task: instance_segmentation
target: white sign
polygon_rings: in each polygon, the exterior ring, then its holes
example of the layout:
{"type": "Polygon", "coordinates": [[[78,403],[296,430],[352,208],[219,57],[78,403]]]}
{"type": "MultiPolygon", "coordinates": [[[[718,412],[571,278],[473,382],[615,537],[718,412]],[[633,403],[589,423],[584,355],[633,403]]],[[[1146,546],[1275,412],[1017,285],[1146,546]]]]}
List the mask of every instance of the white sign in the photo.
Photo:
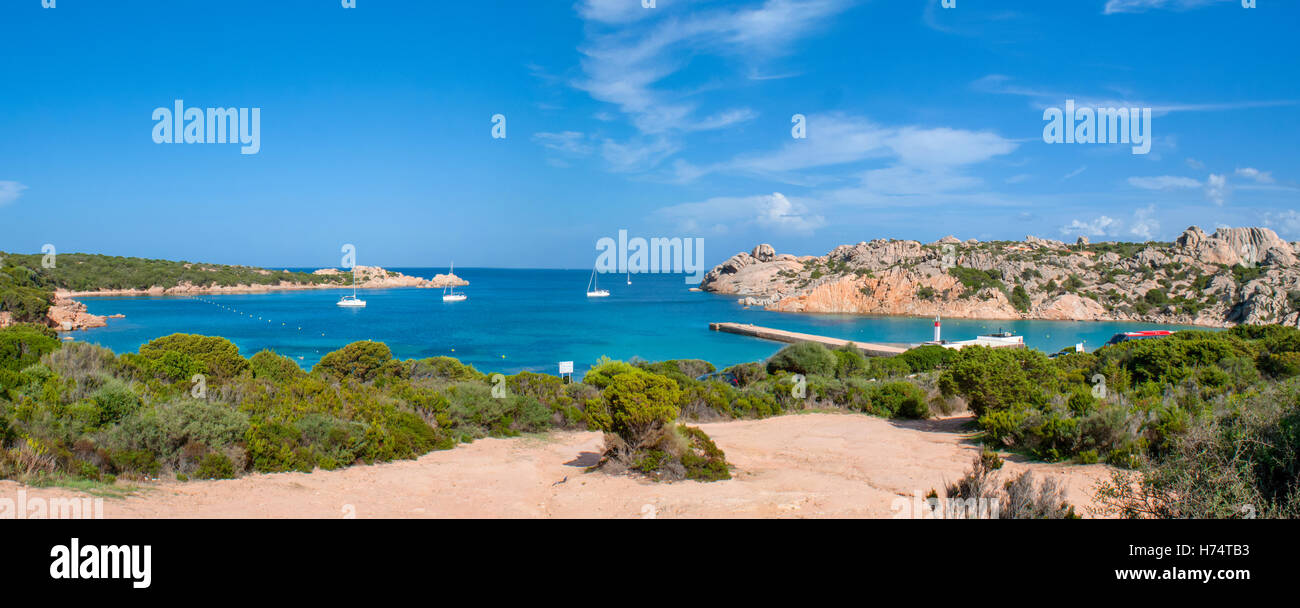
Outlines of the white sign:
{"type": "Polygon", "coordinates": [[[572,361],[563,361],[559,363],[559,374],[572,374],[574,366],[572,361]]]}

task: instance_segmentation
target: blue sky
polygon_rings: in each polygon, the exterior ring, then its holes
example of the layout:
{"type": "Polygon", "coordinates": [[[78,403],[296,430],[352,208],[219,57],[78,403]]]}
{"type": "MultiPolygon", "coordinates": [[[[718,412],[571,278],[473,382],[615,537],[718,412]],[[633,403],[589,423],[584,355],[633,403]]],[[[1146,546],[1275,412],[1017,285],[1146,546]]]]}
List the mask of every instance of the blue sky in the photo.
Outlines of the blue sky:
{"type": "Polygon", "coordinates": [[[1028,234],[1068,240],[1170,240],[1187,226],[1264,225],[1300,240],[1297,45],[1300,2],[1264,0],[1248,10],[1237,0],[960,0],[948,10],[937,0],[771,0],[746,2],[662,0],[645,9],[639,0],[452,2],[358,0],[354,10],[335,0],[256,1],[60,0],[48,10],[37,0],[5,0],[0,18],[0,250],[36,252],[47,242],[59,250],[277,266],[335,266],[343,242],[357,245],[359,263],[404,266],[588,267],[598,239],[625,229],[635,237],[703,237],[709,266],[763,241],[783,252],[820,255],[837,245],[879,238],[1021,239],[1028,234]],[[1135,156],[1127,145],[1044,144],[1044,108],[1063,106],[1067,98],[1082,105],[1153,108],[1151,153],[1135,156]],[[261,108],[260,152],[242,156],[237,145],[154,144],[152,112],[178,99],[188,107],[261,108]],[[807,138],[791,137],[793,114],[806,116],[807,138]],[[506,138],[491,138],[494,114],[506,116],[506,138]]]}

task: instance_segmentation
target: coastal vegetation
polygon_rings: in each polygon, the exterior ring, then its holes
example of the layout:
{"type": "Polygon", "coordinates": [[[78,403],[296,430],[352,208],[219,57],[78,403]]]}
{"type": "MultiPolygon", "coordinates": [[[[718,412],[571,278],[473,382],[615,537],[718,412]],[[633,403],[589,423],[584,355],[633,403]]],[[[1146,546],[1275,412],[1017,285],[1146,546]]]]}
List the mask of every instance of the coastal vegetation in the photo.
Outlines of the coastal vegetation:
{"type": "Polygon", "coordinates": [[[559,429],[600,430],[606,434],[607,448],[602,468],[627,470],[656,479],[718,480],[730,477],[724,453],[700,430],[685,424],[691,421],[765,417],[812,407],[835,407],[888,417],[927,417],[935,389],[903,380],[915,368],[931,367],[943,358],[929,350],[890,359],[868,359],[854,351],[795,344],[766,366],[753,363],[732,366],[720,377],[696,379],[717,370],[705,361],[600,361],[580,383],[567,384],[557,377],[527,372],[492,377],[449,357],[400,361],[380,342],[359,341],[326,355],[308,372],[286,357],[265,350],[245,359],[234,344],[220,337],[177,334],[152,340],[134,353],[117,354],[92,344],[60,342],[52,330],[36,324],[18,324],[0,331],[0,477],[33,482],[173,477],[180,479],[226,478],[253,472],[307,471],[410,458],[487,436],[502,437],[559,429]]]}
{"type": "Polygon", "coordinates": [[[987,443],[1049,461],[1106,462],[1127,469],[1100,492],[1111,513],[1132,517],[1233,517],[1252,516],[1295,517],[1300,510],[1300,329],[1275,326],[1240,326],[1224,332],[1185,331],[1157,340],[1134,341],[1105,347],[1093,353],[1070,353],[1051,359],[1037,351],[970,348],[959,351],[939,375],[938,386],[945,395],[962,398],[968,404],[987,443]]]}
{"type": "MultiPolygon", "coordinates": [[[[705,360],[598,361],[578,384],[545,374],[489,375],[449,357],[399,361],[382,342],[355,342],[327,355],[309,371],[270,350],[245,358],[224,338],[178,334],[157,339],[121,356],[87,343],[62,343],[48,327],[22,323],[0,330],[0,477],[41,484],[174,477],[181,480],[230,478],[253,472],[307,471],[410,458],[478,439],[564,429],[603,431],[606,448],[596,469],[665,481],[729,479],[732,467],[719,447],[694,423],[831,409],[890,418],[924,418],[968,410],[985,445],[1048,461],[1109,462],[1120,471],[1097,495],[1107,513],[1131,517],[1290,517],[1300,513],[1300,330],[1281,326],[1243,326],[1222,332],[1185,331],[1161,339],[1130,342],[1051,358],[1034,350],[922,346],[893,357],[869,358],[853,348],[828,349],[817,343],[790,344],[768,360],[717,369],[705,360]]],[[[1050,482],[1016,478],[994,484],[994,457],[944,493],[951,499],[1005,500],[1037,518],[1073,516],[1050,482]]]]}
{"type": "Polygon", "coordinates": [[[284,270],[269,270],[256,267],[200,263],[92,254],[66,253],[57,255],[51,267],[42,264],[42,254],[0,254],[4,260],[4,267],[22,269],[36,277],[39,287],[72,291],[147,289],[154,287],[172,287],[185,284],[201,287],[247,285],[273,285],[284,281],[300,284],[343,284],[351,275],[322,275],[284,270]]]}

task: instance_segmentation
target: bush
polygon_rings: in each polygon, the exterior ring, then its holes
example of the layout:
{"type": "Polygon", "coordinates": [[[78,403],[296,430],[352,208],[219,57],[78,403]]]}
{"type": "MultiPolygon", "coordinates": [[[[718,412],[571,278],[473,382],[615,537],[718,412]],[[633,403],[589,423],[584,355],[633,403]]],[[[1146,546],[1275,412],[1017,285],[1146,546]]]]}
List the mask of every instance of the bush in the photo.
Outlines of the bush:
{"type": "Polygon", "coordinates": [[[98,424],[103,425],[115,423],[136,412],[141,404],[140,398],[123,381],[112,379],[90,397],[100,413],[98,424]]]}
{"type": "Polygon", "coordinates": [[[603,430],[616,434],[635,448],[644,440],[660,428],[678,417],[682,392],[672,380],[640,370],[616,374],[602,393],[609,418],[603,430]]]}
{"type": "Polygon", "coordinates": [[[58,349],[60,344],[56,332],[46,327],[34,324],[19,323],[0,330],[0,369],[16,372],[36,363],[46,354],[58,349]]]}
{"type": "Polygon", "coordinates": [[[232,445],[244,439],[249,425],[248,416],[229,405],[218,402],[183,398],[164,403],[129,416],[109,432],[109,443],[125,451],[146,451],[161,464],[176,469],[182,468],[182,449],[192,443],[211,447],[232,445]]]}
{"type": "Polygon", "coordinates": [[[1046,404],[1048,391],[1053,391],[1057,386],[1056,370],[1046,356],[1037,351],[1022,349],[1003,349],[980,347],[968,347],[960,350],[940,378],[940,388],[946,396],[960,395],[966,398],[972,410],[978,418],[990,411],[1008,409],[1021,405],[1036,406],[1046,404]]]}
{"type": "Polygon", "coordinates": [[[593,368],[588,371],[583,378],[583,383],[602,390],[609,385],[613,377],[619,374],[638,371],[637,367],[626,362],[610,360],[606,357],[602,357],[593,368]]]}
{"type": "Polygon", "coordinates": [[[325,355],[313,368],[312,373],[336,380],[348,379],[360,382],[370,382],[380,378],[402,377],[406,372],[405,366],[393,358],[390,348],[385,344],[372,341],[358,341],[325,355]]]}
{"type": "Polygon", "coordinates": [[[408,365],[408,377],[413,380],[422,379],[436,379],[456,382],[463,381],[484,381],[489,377],[471,366],[451,357],[439,356],[416,361],[411,361],[408,365]]]}
{"type": "Polygon", "coordinates": [[[295,362],[287,357],[279,355],[269,350],[263,350],[254,355],[249,361],[250,368],[255,378],[270,381],[277,384],[284,384],[306,375],[300,366],[295,362]]]}
{"type": "Polygon", "coordinates": [[[765,368],[762,364],[750,362],[734,365],[724,370],[737,378],[738,383],[742,388],[749,386],[766,378],[767,374],[765,368]]]}
{"type": "Polygon", "coordinates": [[[1150,462],[1136,474],[1115,472],[1110,482],[1099,487],[1097,498],[1102,513],[1128,518],[1244,518],[1253,517],[1300,518],[1300,385],[1292,384],[1272,387],[1237,402],[1232,409],[1211,417],[1196,419],[1185,432],[1173,438],[1171,448],[1164,458],[1150,462]]]}
{"type": "Polygon", "coordinates": [[[1032,303],[1028,293],[1022,285],[1016,285],[1011,294],[1010,299],[1011,304],[1021,313],[1026,313],[1030,310],[1032,303]]]}
{"type": "Polygon", "coordinates": [[[834,355],[822,344],[814,342],[801,342],[784,347],[767,361],[766,369],[769,374],[773,374],[779,371],[785,371],[809,376],[814,375],[833,376],[835,372],[837,361],[834,355]]]}
{"type": "Polygon", "coordinates": [[[215,379],[228,379],[237,377],[247,371],[249,364],[239,353],[237,346],[224,338],[179,333],[156,339],[142,346],[138,353],[145,361],[156,362],[167,360],[166,365],[173,366],[181,362],[192,361],[202,365],[202,370],[196,371],[188,364],[184,364],[185,370],[179,378],[177,374],[168,374],[172,378],[189,380],[191,376],[183,376],[184,373],[204,373],[215,379]]]}
{"type": "Polygon", "coordinates": [[[833,350],[832,353],[836,359],[835,370],[835,376],[839,378],[844,378],[860,376],[867,368],[867,360],[859,350],[854,346],[846,346],[833,350]]]}
{"type": "Polygon", "coordinates": [[[920,373],[932,371],[943,368],[956,357],[957,351],[936,345],[926,345],[913,348],[895,357],[906,363],[912,373],[920,373]]]}
{"type": "Polygon", "coordinates": [[[199,479],[233,479],[235,476],[235,468],[229,457],[220,453],[208,453],[200,462],[194,476],[199,479]]]}
{"type": "Polygon", "coordinates": [[[945,492],[949,504],[957,507],[945,512],[945,516],[960,518],[1039,519],[1079,519],[1074,509],[1065,499],[1064,489],[1055,478],[1046,478],[1040,484],[1028,470],[1008,482],[1001,482],[997,471],[1001,466],[1001,459],[994,454],[985,452],[975,457],[972,469],[957,482],[948,486],[945,492]]]}

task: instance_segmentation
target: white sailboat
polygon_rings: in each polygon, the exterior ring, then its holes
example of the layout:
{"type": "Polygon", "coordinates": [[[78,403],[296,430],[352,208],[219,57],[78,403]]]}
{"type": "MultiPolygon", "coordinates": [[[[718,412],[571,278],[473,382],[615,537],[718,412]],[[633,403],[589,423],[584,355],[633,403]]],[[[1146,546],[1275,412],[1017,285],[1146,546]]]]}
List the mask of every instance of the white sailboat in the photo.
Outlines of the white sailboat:
{"type": "Polygon", "coordinates": [[[627,278],[626,283],[627,285],[631,285],[630,274],[630,269],[627,274],[627,278]]]}
{"type": "MultiPolygon", "coordinates": [[[[444,288],[444,293],[442,297],[444,302],[452,302],[463,301],[467,299],[467,295],[456,293],[454,285],[449,285],[444,288]]],[[[454,276],[454,261],[449,270],[449,275],[454,276]]]]}
{"type": "Polygon", "coordinates": [[[600,289],[597,284],[597,273],[595,268],[593,268],[593,272],[588,286],[586,294],[588,298],[601,297],[607,297],[611,294],[608,290],[600,289]]]}
{"type": "Polygon", "coordinates": [[[353,270],[353,294],[349,296],[343,296],[337,303],[338,306],[343,307],[358,308],[366,306],[366,302],[356,297],[356,270],[354,265],[353,270]]]}

